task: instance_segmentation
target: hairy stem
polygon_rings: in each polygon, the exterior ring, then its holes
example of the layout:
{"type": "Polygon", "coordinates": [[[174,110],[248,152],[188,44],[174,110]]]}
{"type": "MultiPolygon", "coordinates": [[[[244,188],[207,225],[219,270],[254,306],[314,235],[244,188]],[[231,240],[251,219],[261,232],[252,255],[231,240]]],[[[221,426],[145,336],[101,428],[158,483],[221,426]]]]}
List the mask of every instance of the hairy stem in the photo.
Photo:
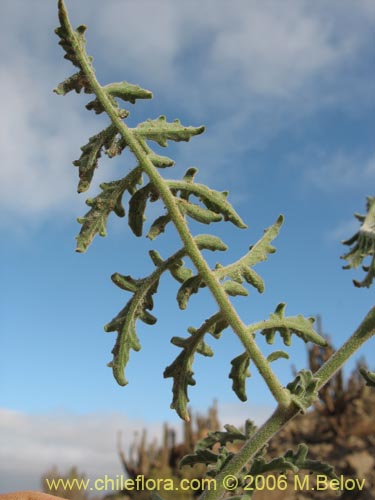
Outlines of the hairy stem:
{"type": "MultiPolygon", "coordinates": [[[[206,491],[201,495],[200,500],[218,500],[222,499],[226,491],[223,482],[225,477],[229,475],[237,476],[241,470],[283,426],[300,412],[300,408],[292,402],[287,409],[279,406],[271,416],[243,446],[240,450],[216,477],[216,490],[206,491]]],[[[357,329],[345,343],[334,354],[314,375],[320,379],[318,388],[321,389],[325,384],[365,342],[375,335],[375,305],[368,313],[357,329]]]]}
{"type": "MultiPolygon", "coordinates": [[[[124,139],[127,145],[137,159],[142,169],[147,175],[162,198],[171,218],[191,260],[215,299],[222,313],[235,333],[237,334],[252,360],[266,382],[273,395],[281,406],[286,407],[290,402],[289,392],[284,389],[273,372],[269,363],[256,344],[252,336],[248,333],[246,325],[242,322],[227,296],[220,283],[204,259],[189,229],[185,220],[178,207],[167,183],[159,173],[147,155],[142,145],[129,128],[118,115],[106,93],[97,80],[90,61],[78,42],[75,32],[72,28],[65,8],[63,7],[73,42],[76,55],[82,69],[94,93],[115,126],[124,139]]],[[[62,7],[64,2],[60,1],[62,7]]]]}

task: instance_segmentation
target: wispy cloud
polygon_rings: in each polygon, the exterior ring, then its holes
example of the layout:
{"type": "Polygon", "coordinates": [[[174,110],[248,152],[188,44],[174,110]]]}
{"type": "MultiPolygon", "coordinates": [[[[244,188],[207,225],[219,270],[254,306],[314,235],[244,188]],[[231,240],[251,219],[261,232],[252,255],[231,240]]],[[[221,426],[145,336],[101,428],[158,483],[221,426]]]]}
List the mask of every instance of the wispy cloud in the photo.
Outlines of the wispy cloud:
{"type": "MultiPolygon", "coordinates": [[[[356,68],[370,44],[370,27],[374,14],[371,3],[350,1],[326,3],[289,0],[281,6],[277,0],[254,3],[239,0],[234,7],[223,0],[209,0],[203,4],[195,0],[183,3],[166,0],[157,5],[150,0],[101,2],[84,0],[78,3],[68,2],[73,23],[87,22],[90,27],[88,34],[88,50],[95,55],[102,81],[138,77],[173,107],[176,116],[186,113],[194,120],[207,122],[208,118],[216,123],[211,135],[194,142],[191,151],[193,156],[201,155],[211,169],[222,167],[229,159],[223,153],[224,146],[237,154],[267,140],[298,119],[325,106],[360,105],[368,85],[356,68]]],[[[54,211],[68,210],[77,214],[78,199],[75,194],[76,172],[68,167],[92,131],[101,129],[98,119],[80,111],[75,99],[61,99],[51,94],[51,89],[70,72],[62,59],[53,30],[56,24],[55,4],[41,2],[37,4],[16,1],[5,3],[1,34],[0,92],[4,96],[0,121],[2,164],[0,172],[0,204],[7,217],[25,221],[48,218],[54,211]]]]}
{"type": "MultiPolygon", "coordinates": [[[[62,412],[43,414],[29,414],[6,409],[0,409],[0,477],[1,493],[26,489],[41,489],[41,476],[55,465],[61,473],[75,466],[90,479],[100,478],[106,474],[112,477],[123,473],[117,453],[117,434],[121,430],[124,449],[128,451],[136,436],[140,436],[143,429],[147,429],[147,439],[152,443],[155,439],[161,444],[162,422],[146,422],[139,419],[130,419],[126,415],[117,413],[94,413],[79,415],[62,412]]],[[[222,424],[229,422],[234,425],[242,426],[246,418],[251,418],[259,425],[272,413],[268,407],[255,407],[251,412],[240,404],[220,404],[219,415],[222,424]]],[[[178,436],[182,438],[181,425],[176,428],[178,436]]]]}
{"type": "Polygon", "coordinates": [[[314,165],[309,165],[304,171],[304,181],[311,186],[325,192],[330,192],[340,190],[355,190],[364,186],[374,184],[375,180],[375,155],[367,157],[362,154],[350,153],[345,153],[342,151],[337,151],[334,155],[330,156],[324,153],[317,153],[315,160],[314,165]]]}
{"type": "MultiPolygon", "coordinates": [[[[71,414],[60,413],[40,415],[32,415],[5,409],[0,409],[0,460],[1,464],[0,477],[1,492],[14,491],[25,489],[41,489],[41,476],[55,464],[61,472],[66,471],[74,465],[89,478],[95,479],[101,477],[105,474],[112,476],[123,473],[116,449],[117,432],[122,431],[124,445],[127,450],[134,438],[134,433],[142,431],[147,424],[140,420],[132,420],[121,414],[88,414],[79,416],[71,414]]],[[[148,422],[147,427],[149,439],[159,438],[161,434],[162,424],[148,422]]]]}
{"type": "MultiPolygon", "coordinates": [[[[351,237],[359,230],[360,225],[358,221],[353,218],[351,219],[340,222],[334,227],[326,234],[326,240],[329,242],[338,242],[349,239],[351,237]]],[[[342,247],[343,251],[344,253],[344,247],[342,247]]]]}

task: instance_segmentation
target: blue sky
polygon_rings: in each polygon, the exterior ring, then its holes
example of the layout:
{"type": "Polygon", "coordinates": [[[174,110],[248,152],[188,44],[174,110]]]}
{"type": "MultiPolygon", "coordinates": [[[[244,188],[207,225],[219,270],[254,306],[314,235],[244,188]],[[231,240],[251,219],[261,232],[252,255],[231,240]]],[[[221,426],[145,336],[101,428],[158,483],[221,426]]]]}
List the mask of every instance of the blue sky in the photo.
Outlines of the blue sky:
{"type": "MultiPolygon", "coordinates": [[[[351,236],[359,227],[352,213],[365,211],[365,195],[375,195],[373,29],[375,8],[371,1],[338,0],[326,1],[269,0],[261,2],[207,0],[203,2],[83,0],[67,3],[73,25],[88,24],[87,43],[100,83],[125,80],[152,90],[155,98],[130,108],[129,125],[164,114],[171,120],[178,118],[186,125],[207,125],[205,134],[171,147],[164,153],[176,160],[176,166],[164,174],[180,178],[189,166],[199,167],[197,181],[230,192],[230,200],[250,228],[241,231],[226,223],[199,228],[199,232],[215,232],[231,247],[227,255],[214,255],[211,262],[230,262],[243,255],[282,212],[286,222],[275,244],[278,252],[256,269],[266,281],[266,292],[233,301],[247,324],[266,318],[279,302],[287,302],[287,314],[322,315],[324,330],[338,347],[354,330],[373,303],[373,291],[355,289],[350,281],[362,271],[342,271],[339,257],[346,251],[340,241],[351,236]]],[[[0,198],[2,217],[0,335],[0,454],[9,458],[0,476],[4,491],[37,484],[36,480],[47,464],[82,464],[83,469],[100,473],[104,464],[86,454],[88,441],[104,431],[109,438],[97,443],[101,456],[108,456],[107,467],[116,469],[115,445],[109,444],[122,422],[127,433],[148,423],[156,432],[163,420],[179,423],[170,408],[171,380],[162,378],[163,369],[180,353],[169,341],[173,335],[185,336],[188,326],[197,326],[216,309],[207,293],[193,298],[187,311],[179,311],[175,299],[176,287],[167,277],[154,304],[158,323],[152,327],[138,325],[142,351],[132,354],[127,371],[128,387],[118,388],[107,365],[116,336],[104,333],[103,327],[126,303],[128,295],[115,287],[109,279],[113,271],[142,278],[153,269],[146,253],[154,247],[166,257],[180,246],[171,228],[155,242],[133,237],[125,219],[110,218],[107,238],[97,237],[85,255],[74,253],[77,218],[88,210],[83,201],[98,192],[98,183],[121,177],[135,162],[127,153],[119,160],[103,159],[89,193],[76,194],[77,172],[72,163],[89,137],[103,128],[107,121],[85,110],[86,96],[52,94],[52,89],[75,70],[64,58],[53,30],[57,25],[55,1],[26,2],[5,0],[1,3],[0,86],[2,92],[0,198]],[[77,449],[71,456],[56,436],[69,421],[70,440],[77,449]],[[26,445],[31,454],[45,457],[32,467],[19,457],[26,445]],[[83,428],[93,428],[86,441],[79,441],[83,428]],[[26,469],[21,479],[14,471],[26,469]]],[[[253,416],[260,421],[272,409],[272,401],[253,367],[248,384],[249,403],[240,404],[230,389],[230,359],[242,352],[240,344],[228,329],[219,341],[210,341],[216,356],[195,361],[196,386],[189,390],[192,408],[203,413],[216,397],[223,421],[253,416]]],[[[295,368],[306,366],[306,347],[295,339],[290,354],[295,368]]],[[[291,379],[292,365],[280,359],[274,368],[285,384],[291,379]]],[[[373,342],[360,351],[372,363],[373,342]]]]}

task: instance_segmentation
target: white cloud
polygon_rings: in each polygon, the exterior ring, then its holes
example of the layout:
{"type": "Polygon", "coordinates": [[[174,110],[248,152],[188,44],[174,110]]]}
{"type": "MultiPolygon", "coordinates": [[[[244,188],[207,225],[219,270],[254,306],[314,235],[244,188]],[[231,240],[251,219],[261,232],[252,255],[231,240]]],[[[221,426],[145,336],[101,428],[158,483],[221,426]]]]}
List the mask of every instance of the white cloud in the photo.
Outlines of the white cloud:
{"type": "Polygon", "coordinates": [[[264,423],[271,415],[274,409],[270,406],[264,405],[257,405],[252,408],[250,404],[232,403],[223,403],[219,405],[219,410],[218,412],[220,419],[222,425],[229,423],[238,427],[243,427],[246,419],[250,419],[258,426],[264,423]]]}
{"type": "Polygon", "coordinates": [[[304,179],[305,183],[318,189],[325,192],[330,192],[338,190],[350,190],[362,188],[368,185],[373,185],[375,181],[375,156],[368,157],[358,154],[349,154],[342,151],[337,151],[333,156],[329,156],[323,153],[317,153],[314,165],[308,165],[304,172],[304,179]]]}
{"type": "Polygon", "coordinates": [[[294,99],[303,86],[310,86],[312,82],[319,84],[319,92],[343,62],[354,57],[363,44],[369,43],[369,33],[366,29],[369,25],[368,12],[353,2],[334,2],[328,9],[326,4],[319,2],[313,8],[310,2],[290,0],[281,4],[276,0],[269,0],[259,3],[238,0],[235,4],[219,0],[209,0],[203,4],[197,0],[186,3],[165,0],[156,6],[151,0],[144,0],[136,3],[116,1],[105,7],[98,6],[99,15],[95,15],[94,28],[101,39],[102,49],[106,54],[105,64],[118,71],[121,65],[159,83],[162,87],[182,96],[199,94],[207,100],[227,97],[237,99],[246,92],[248,97],[275,96],[294,99]],[[362,31],[358,31],[358,18],[362,23],[362,31]]]}
{"type": "Polygon", "coordinates": [[[0,409],[0,461],[1,465],[0,474],[1,493],[9,491],[40,489],[41,476],[55,464],[62,473],[77,465],[80,472],[84,472],[87,478],[94,479],[99,478],[106,474],[113,476],[123,473],[117,453],[117,432],[121,430],[125,449],[133,442],[135,432],[140,432],[147,427],[149,441],[161,435],[162,424],[154,423],[146,423],[140,420],[133,420],[121,414],[96,414],[76,415],[60,413],[40,415],[32,415],[5,409],[0,409]]]}
{"type": "MultiPolygon", "coordinates": [[[[350,1],[329,3],[288,0],[282,4],[276,0],[255,3],[239,0],[235,5],[222,0],[179,2],[164,0],[156,5],[152,0],[103,2],[83,0],[78,3],[67,1],[73,25],[85,22],[91,27],[87,35],[89,52],[93,54],[99,66],[101,81],[138,76],[176,109],[176,116],[185,111],[198,120],[206,121],[209,116],[216,121],[215,138],[198,138],[188,151],[204,154],[209,160],[209,167],[219,166],[228,161],[223,152],[224,147],[238,153],[266,140],[295,120],[322,107],[346,103],[358,106],[368,87],[355,70],[362,49],[369,46],[369,27],[374,14],[371,3],[350,1]]],[[[80,154],[78,149],[92,132],[101,129],[101,120],[82,111],[82,104],[72,97],[62,98],[51,94],[51,89],[70,73],[52,30],[57,25],[56,6],[47,1],[34,3],[16,1],[4,3],[1,36],[0,91],[4,97],[0,122],[2,161],[0,172],[0,203],[6,220],[42,220],[57,211],[67,210],[76,214],[81,203],[75,193],[76,171],[69,165],[80,154]]],[[[110,178],[107,168],[104,177],[110,178]]]]}
{"type": "MultiPolygon", "coordinates": [[[[1,493],[26,489],[26,490],[41,489],[41,476],[55,465],[61,473],[67,472],[73,465],[90,480],[100,478],[107,474],[112,477],[123,472],[117,453],[117,443],[118,431],[122,432],[122,443],[126,452],[133,443],[136,433],[139,437],[143,429],[147,429],[147,438],[150,443],[156,439],[160,444],[162,432],[162,423],[131,419],[121,413],[92,413],[81,415],[59,412],[44,414],[29,414],[7,409],[0,409],[0,477],[1,493]]],[[[239,426],[243,425],[246,418],[251,418],[258,426],[271,414],[272,409],[268,407],[256,407],[252,409],[246,404],[219,404],[219,417],[222,424],[229,423],[239,426]]],[[[182,423],[175,427],[179,440],[182,435],[182,423]]]]}
{"type": "Polygon", "coordinates": [[[359,221],[353,218],[352,219],[341,222],[336,225],[330,232],[326,234],[326,240],[330,242],[334,242],[336,243],[351,238],[354,234],[358,232],[360,225],[359,221]]]}

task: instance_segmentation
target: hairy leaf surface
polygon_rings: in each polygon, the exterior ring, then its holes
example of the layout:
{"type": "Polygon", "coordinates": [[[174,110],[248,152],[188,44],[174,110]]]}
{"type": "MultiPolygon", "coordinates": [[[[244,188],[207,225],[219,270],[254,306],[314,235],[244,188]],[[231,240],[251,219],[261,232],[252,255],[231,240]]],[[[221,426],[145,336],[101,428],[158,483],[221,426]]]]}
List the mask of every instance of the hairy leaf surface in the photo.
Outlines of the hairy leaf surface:
{"type": "Polygon", "coordinates": [[[366,258],[370,258],[370,263],[368,266],[364,265],[362,267],[366,274],[365,278],[361,281],[353,280],[354,285],[357,287],[370,287],[375,277],[375,197],[367,196],[367,212],[366,216],[356,215],[362,224],[358,232],[351,238],[342,243],[353,247],[345,254],[340,258],[347,260],[348,264],[343,268],[345,269],[356,268],[361,265],[366,258]]]}
{"type": "Polygon", "coordinates": [[[177,119],[172,122],[167,122],[166,117],[165,116],[161,116],[155,120],[149,119],[145,122],[141,123],[134,129],[132,129],[135,136],[142,139],[151,140],[158,143],[161,147],[167,147],[167,141],[170,140],[178,142],[181,141],[189,141],[191,137],[203,133],[206,127],[202,126],[198,127],[185,126],[181,124],[180,120],[177,119]]]}

